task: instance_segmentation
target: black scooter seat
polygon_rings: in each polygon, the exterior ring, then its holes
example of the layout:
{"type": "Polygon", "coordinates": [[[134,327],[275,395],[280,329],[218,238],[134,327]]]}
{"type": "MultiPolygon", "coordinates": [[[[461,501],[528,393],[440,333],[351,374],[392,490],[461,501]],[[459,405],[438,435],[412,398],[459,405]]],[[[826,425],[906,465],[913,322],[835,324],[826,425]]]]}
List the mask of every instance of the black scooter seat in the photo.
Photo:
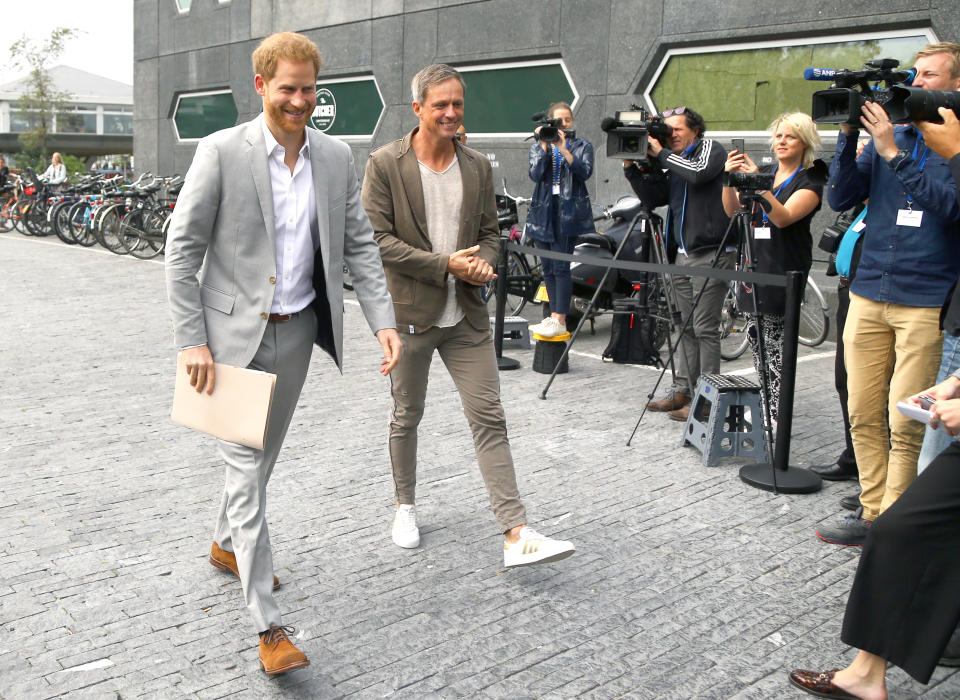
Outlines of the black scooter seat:
{"type": "Polygon", "coordinates": [[[576,244],[590,244],[595,245],[602,249],[606,250],[612,254],[616,251],[617,243],[613,238],[601,233],[588,233],[577,236],[576,244]]]}

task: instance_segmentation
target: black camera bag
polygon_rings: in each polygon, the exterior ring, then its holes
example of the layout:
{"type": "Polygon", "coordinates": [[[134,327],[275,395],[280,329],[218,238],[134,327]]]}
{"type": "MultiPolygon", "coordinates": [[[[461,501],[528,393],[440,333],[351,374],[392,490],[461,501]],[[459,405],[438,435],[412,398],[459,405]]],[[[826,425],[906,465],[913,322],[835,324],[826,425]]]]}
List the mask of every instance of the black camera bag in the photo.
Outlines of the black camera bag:
{"type": "Polygon", "coordinates": [[[638,299],[614,299],[614,313],[611,328],[611,336],[607,347],[602,354],[602,358],[617,363],[662,366],[658,351],[654,347],[655,321],[650,315],[639,313],[640,305],[638,299]]]}

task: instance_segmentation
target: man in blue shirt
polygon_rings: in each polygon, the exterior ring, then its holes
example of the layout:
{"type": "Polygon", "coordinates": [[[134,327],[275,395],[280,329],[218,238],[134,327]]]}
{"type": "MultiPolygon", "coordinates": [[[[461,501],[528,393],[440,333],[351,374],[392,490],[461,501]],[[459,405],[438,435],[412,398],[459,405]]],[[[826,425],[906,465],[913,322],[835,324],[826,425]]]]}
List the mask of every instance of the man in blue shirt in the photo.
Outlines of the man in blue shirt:
{"type": "MultiPolygon", "coordinates": [[[[946,161],[928,148],[914,126],[894,126],[881,106],[871,101],[862,106],[861,123],[873,140],[856,159],[858,127],[842,124],[827,195],[830,206],[840,212],[869,198],[867,230],[857,275],[850,289],[850,306],[843,338],[847,368],[851,430],[861,482],[860,510],[846,516],[838,526],[820,528],[816,533],[823,541],[847,545],[862,545],[871,522],[900,496],[915,477],[924,426],[898,413],[895,404],[934,383],[940,361],[943,338],[939,325],[939,309],[960,271],[960,210],[956,185],[946,161]]],[[[960,44],[941,43],[928,46],[917,54],[914,87],[935,90],[960,90],[960,44]]]]}

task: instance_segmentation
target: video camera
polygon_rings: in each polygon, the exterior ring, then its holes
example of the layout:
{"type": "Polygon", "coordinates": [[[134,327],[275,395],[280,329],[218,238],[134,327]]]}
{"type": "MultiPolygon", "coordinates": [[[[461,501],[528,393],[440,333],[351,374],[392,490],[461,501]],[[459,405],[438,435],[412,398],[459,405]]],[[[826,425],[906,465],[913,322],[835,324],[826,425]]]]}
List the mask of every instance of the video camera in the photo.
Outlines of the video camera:
{"type": "Polygon", "coordinates": [[[916,77],[913,70],[894,70],[899,67],[898,59],[884,58],[866,62],[864,70],[859,71],[812,68],[806,68],[803,77],[807,80],[827,80],[835,82],[832,88],[815,92],[812,97],[812,118],[816,123],[860,125],[861,110],[866,101],[873,101],[882,107],[893,123],[904,123],[918,121],[943,122],[937,111],[938,107],[950,108],[960,117],[960,92],[928,90],[906,86],[916,77]]]}
{"type": "Polygon", "coordinates": [[[748,172],[733,171],[724,173],[722,181],[724,186],[734,187],[742,193],[749,194],[772,189],[775,176],[773,173],[748,172]]]}
{"type": "MultiPolygon", "coordinates": [[[[545,111],[535,113],[531,116],[531,120],[538,123],[540,127],[539,132],[535,131],[533,137],[538,140],[547,143],[555,143],[559,141],[559,130],[562,126],[562,120],[559,118],[548,118],[545,111]]],[[[575,138],[575,129],[563,130],[567,138],[571,139],[575,138]]]]}
{"type": "Polygon", "coordinates": [[[641,107],[632,104],[632,110],[615,112],[615,117],[606,117],[600,122],[601,129],[607,133],[607,157],[640,162],[646,162],[648,141],[651,136],[665,146],[673,131],[672,127],[659,116],[651,115],[641,107]]]}

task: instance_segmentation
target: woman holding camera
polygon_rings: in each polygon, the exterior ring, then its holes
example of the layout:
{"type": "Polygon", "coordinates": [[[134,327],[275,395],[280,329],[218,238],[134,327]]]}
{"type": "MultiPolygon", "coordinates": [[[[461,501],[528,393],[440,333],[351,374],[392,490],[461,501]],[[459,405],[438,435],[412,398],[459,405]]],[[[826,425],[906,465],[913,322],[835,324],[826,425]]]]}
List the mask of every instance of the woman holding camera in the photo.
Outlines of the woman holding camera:
{"type": "MultiPolygon", "coordinates": [[[[551,105],[547,113],[548,118],[560,120],[556,139],[549,139],[540,133],[546,128],[548,134],[552,127],[541,126],[536,129],[536,142],[531,145],[529,156],[529,176],[536,183],[526,223],[526,235],[532,239],[537,247],[546,250],[571,254],[577,237],[582,234],[595,231],[590,201],[585,182],[591,177],[593,169],[593,148],[589,141],[574,137],[572,112],[569,103],[559,102],[551,105]]],[[[570,307],[572,288],[569,262],[542,257],[542,270],[552,313],[540,323],[530,327],[530,331],[544,337],[554,337],[566,333],[566,315],[570,307]]]]}
{"type": "MultiPolygon", "coordinates": [[[[725,167],[726,172],[762,173],[774,176],[772,190],[760,192],[763,202],[755,209],[748,250],[754,255],[757,272],[780,274],[790,271],[809,272],[812,261],[812,240],[809,223],[821,205],[823,186],[815,181],[810,172],[820,140],[814,123],[809,115],[797,112],[780,115],[770,126],[771,145],[777,162],[759,168],[747,154],[732,150],[728,156],[725,167]]],[[[757,287],[755,295],[752,285],[739,284],[739,301],[741,309],[756,313],[747,329],[757,373],[765,372],[770,402],[771,417],[777,421],[779,404],[785,304],[785,289],[778,287],[757,287]],[[762,333],[767,358],[759,357],[758,333],[762,333]]],[[[725,186],[723,190],[723,202],[726,213],[731,216],[740,208],[740,195],[735,187],[725,186]]]]}

